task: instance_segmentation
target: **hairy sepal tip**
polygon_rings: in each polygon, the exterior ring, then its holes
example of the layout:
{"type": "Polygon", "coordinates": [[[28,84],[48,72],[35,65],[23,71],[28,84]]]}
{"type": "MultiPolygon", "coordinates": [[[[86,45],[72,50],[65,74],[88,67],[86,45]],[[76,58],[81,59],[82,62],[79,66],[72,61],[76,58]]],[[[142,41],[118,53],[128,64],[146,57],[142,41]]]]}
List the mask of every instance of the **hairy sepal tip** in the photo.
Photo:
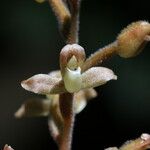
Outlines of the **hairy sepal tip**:
{"type": "Polygon", "coordinates": [[[21,82],[21,85],[25,90],[33,92],[39,94],[54,94],[63,93],[65,91],[63,83],[61,79],[62,78],[60,78],[45,74],[39,74],[35,75],[28,79],[21,82]]]}

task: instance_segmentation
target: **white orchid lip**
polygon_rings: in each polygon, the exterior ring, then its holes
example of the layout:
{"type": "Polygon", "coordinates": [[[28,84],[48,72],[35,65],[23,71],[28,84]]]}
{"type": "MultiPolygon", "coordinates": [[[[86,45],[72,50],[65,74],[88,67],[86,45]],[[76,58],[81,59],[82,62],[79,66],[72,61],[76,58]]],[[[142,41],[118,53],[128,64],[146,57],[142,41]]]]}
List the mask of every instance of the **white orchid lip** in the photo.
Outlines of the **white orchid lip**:
{"type": "Polygon", "coordinates": [[[64,82],[66,90],[71,93],[76,92],[80,90],[82,86],[82,80],[81,73],[81,69],[79,66],[76,70],[72,70],[68,68],[67,67],[65,73],[64,78],[64,82]]]}

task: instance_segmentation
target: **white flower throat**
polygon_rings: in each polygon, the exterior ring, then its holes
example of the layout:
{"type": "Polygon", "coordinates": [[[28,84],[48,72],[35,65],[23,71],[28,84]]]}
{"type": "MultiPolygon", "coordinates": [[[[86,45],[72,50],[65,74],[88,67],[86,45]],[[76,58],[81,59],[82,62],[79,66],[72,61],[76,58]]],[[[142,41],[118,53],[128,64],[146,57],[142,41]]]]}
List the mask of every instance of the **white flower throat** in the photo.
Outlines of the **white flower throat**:
{"type": "Polygon", "coordinates": [[[76,66],[78,66],[77,60],[75,56],[72,56],[72,57],[68,63],[65,73],[64,78],[64,82],[66,90],[71,93],[79,91],[81,89],[82,81],[81,72],[81,68],[76,66]]]}

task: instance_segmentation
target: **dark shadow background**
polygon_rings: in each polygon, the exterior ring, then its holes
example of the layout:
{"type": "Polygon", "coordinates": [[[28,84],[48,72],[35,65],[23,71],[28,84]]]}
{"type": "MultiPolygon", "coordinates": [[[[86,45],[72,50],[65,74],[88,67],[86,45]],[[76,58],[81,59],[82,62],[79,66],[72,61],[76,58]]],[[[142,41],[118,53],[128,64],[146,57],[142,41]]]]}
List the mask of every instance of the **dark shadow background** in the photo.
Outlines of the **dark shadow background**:
{"type": "MultiPolygon", "coordinates": [[[[26,99],[35,95],[22,89],[20,85],[20,81],[38,73],[47,73],[52,70],[58,69],[59,65],[58,59],[60,50],[64,45],[58,31],[56,20],[48,4],[49,3],[38,4],[32,0],[3,0],[0,5],[0,149],[6,142],[17,150],[53,150],[57,149],[55,144],[48,133],[47,118],[40,118],[16,120],[13,115],[14,113],[24,101],[26,99]]],[[[149,91],[150,87],[150,50],[150,44],[144,50],[139,56],[132,59],[123,59],[117,56],[108,61],[103,65],[112,69],[118,76],[118,80],[109,82],[109,83],[97,89],[99,96],[90,103],[82,113],[77,116],[74,132],[73,150],[92,150],[102,150],[107,147],[112,146],[119,146],[125,141],[136,137],[145,132],[150,133],[150,95],[149,91]]],[[[131,2],[124,1],[92,0],[83,0],[81,12],[80,35],[80,43],[86,50],[87,55],[94,52],[97,49],[115,40],[116,37],[120,30],[130,23],[137,20],[150,20],[150,12],[149,14],[150,4],[146,1],[129,1],[131,2]]]]}

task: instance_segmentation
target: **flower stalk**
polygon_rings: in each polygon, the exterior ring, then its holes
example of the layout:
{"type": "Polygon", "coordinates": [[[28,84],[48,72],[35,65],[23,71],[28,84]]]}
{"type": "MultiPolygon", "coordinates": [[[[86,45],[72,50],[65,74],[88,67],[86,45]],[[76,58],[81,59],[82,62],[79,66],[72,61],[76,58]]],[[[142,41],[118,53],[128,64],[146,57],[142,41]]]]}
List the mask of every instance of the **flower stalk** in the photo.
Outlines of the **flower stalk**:
{"type": "Polygon", "coordinates": [[[69,93],[64,93],[66,94],[61,94],[60,97],[59,101],[60,103],[60,109],[62,116],[64,120],[63,130],[61,135],[61,139],[59,147],[60,150],[69,150],[71,149],[72,137],[74,122],[75,116],[73,108],[74,107],[74,103],[73,94],[69,93]]]}
{"type": "Polygon", "coordinates": [[[98,50],[87,59],[84,64],[82,68],[82,71],[85,71],[90,68],[94,66],[102,64],[103,62],[117,53],[116,50],[117,52],[117,42],[114,42],[105,47],[98,50]]]}

